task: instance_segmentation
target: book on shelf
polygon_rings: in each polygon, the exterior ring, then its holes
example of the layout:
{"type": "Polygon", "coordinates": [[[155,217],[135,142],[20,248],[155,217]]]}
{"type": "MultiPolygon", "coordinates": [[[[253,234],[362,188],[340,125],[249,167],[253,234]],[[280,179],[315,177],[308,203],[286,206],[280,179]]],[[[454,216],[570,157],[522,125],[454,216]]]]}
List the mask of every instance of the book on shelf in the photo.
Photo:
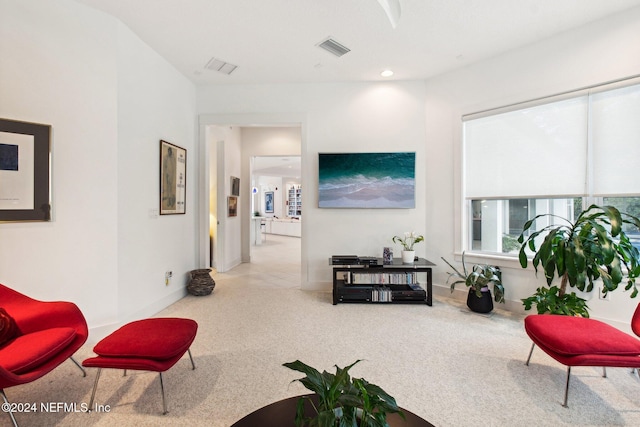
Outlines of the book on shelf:
{"type": "Polygon", "coordinates": [[[372,288],[372,293],[371,302],[392,302],[393,297],[392,290],[387,287],[384,286],[380,287],[376,287],[372,288]]]}
{"type": "Polygon", "coordinates": [[[387,285],[409,285],[418,283],[417,272],[411,272],[381,273],[351,272],[351,276],[348,282],[346,279],[344,283],[355,284],[387,285]]]}

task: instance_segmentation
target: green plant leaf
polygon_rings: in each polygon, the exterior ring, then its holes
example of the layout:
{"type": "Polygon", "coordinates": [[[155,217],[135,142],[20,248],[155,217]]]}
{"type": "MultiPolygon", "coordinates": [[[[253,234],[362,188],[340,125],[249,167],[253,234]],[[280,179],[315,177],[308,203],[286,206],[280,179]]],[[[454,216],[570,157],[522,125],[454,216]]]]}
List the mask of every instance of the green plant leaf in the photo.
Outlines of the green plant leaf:
{"type": "Polygon", "coordinates": [[[548,257],[544,266],[545,275],[547,282],[549,286],[552,282],[554,278],[555,270],[556,266],[555,262],[555,258],[549,257],[548,257]]]}
{"type": "Polygon", "coordinates": [[[317,415],[317,423],[318,427],[335,427],[335,423],[336,417],[335,413],[333,409],[329,409],[319,412],[317,415]]]}
{"type": "Polygon", "coordinates": [[[611,235],[614,237],[618,235],[622,230],[622,226],[623,222],[621,214],[615,207],[611,206],[605,206],[601,208],[607,216],[611,227],[611,235]]]}
{"type": "Polygon", "coordinates": [[[519,258],[520,264],[522,268],[526,268],[528,264],[528,259],[525,250],[525,245],[522,245],[519,252],[519,258]]]}
{"type": "Polygon", "coordinates": [[[324,389],[323,385],[322,376],[319,371],[309,366],[298,360],[292,362],[284,363],[283,366],[302,373],[306,374],[306,377],[296,380],[291,382],[300,381],[306,388],[316,393],[320,396],[324,395],[324,389]]]}
{"type": "Polygon", "coordinates": [[[619,258],[614,258],[611,262],[610,266],[610,270],[609,272],[611,276],[612,282],[617,286],[623,279],[623,274],[621,266],[621,263],[619,258]]]}
{"type": "Polygon", "coordinates": [[[576,258],[575,253],[576,253],[574,244],[569,244],[564,246],[564,253],[565,267],[568,278],[571,286],[575,286],[576,282],[577,275],[576,258]]]}
{"type": "Polygon", "coordinates": [[[504,285],[500,284],[494,282],[494,300],[499,303],[503,303],[505,302],[504,291],[504,285]]]}
{"type": "Polygon", "coordinates": [[[304,409],[304,405],[306,398],[307,397],[302,397],[298,399],[296,407],[296,411],[295,422],[296,427],[301,427],[305,425],[307,421],[305,418],[304,413],[305,413],[304,409]]]}

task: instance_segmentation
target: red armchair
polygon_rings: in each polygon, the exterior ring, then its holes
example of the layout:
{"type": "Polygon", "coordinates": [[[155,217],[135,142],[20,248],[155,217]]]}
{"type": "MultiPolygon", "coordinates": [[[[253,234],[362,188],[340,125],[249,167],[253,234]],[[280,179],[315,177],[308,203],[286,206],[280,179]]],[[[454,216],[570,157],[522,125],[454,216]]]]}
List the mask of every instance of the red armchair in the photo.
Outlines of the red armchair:
{"type": "MultiPolygon", "coordinates": [[[[88,332],[86,321],[78,307],[70,302],[46,302],[35,300],[0,284],[0,306],[6,313],[3,320],[14,319],[13,336],[4,336],[0,346],[0,393],[5,403],[9,403],[3,389],[33,381],[45,375],[69,358],[86,374],[83,368],[71,357],[87,340],[88,332]]],[[[9,411],[13,424],[17,426],[14,415],[9,411]]],[[[12,329],[5,327],[5,332],[12,329]]]]}
{"type": "MultiPolygon", "coordinates": [[[[536,345],[555,360],[568,367],[563,406],[567,407],[569,384],[572,366],[584,366],[603,367],[603,376],[606,377],[606,367],[624,367],[636,369],[640,367],[640,340],[609,325],[594,319],[568,316],[544,314],[527,316],[524,321],[526,331],[533,342],[526,364],[528,366],[534,349],[536,345]]],[[[631,327],[634,333],[640,336],[640,303],[634,313],[631,323],[631,327]]]]}

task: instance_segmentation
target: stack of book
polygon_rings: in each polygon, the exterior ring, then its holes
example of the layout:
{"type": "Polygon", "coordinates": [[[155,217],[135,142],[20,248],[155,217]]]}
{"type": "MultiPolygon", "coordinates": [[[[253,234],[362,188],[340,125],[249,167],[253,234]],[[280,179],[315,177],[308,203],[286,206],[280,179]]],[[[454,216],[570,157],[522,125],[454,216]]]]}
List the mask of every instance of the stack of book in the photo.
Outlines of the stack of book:
{"type": "Polygon", "coordinates": [[[372,295],[371,302],[392,302],[392,292],[390,288],[383,286],[379,287],[374,287],[372,290],[372,295]]]}

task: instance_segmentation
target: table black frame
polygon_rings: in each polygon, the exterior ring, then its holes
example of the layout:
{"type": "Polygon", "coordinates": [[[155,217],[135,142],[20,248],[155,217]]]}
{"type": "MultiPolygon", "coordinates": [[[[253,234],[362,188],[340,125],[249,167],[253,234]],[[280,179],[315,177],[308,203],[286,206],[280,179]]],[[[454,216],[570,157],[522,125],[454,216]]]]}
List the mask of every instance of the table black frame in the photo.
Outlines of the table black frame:
{"type": "MultiPolygon", "coordinates": [[[[339,302],[346,302],[348,301],[340,301],[340,295],[339,288],[348,289],[358,287],[355,285],[346,285],[338,278],[338,274],[342,272],[361,272],[372,273],[391,272],[395,271],[402,272],[418,272],[427,274],[427,281],[425,285],[426,297],[424,300],[407,301],[396,301],[399,303],[425,303],[432,307],[432,268],[435,264],[424,258],[420,258],[412,263],[403,263],[401,259],[394,259],[392,263],[384,264],[382,258],[378,258],[376,265],[356,264],[347,264],[333,265],[333,304],[335,305],[339,302]]],[[[352,300],[347,302],[371,302],[370,300],[361,300],[363,301],[352,300]]],[[[376,285],[361,285],[364,287],[373,287],[376,285]]],[[[393,300],[391,303],[397,302],[393,300]]]]}

